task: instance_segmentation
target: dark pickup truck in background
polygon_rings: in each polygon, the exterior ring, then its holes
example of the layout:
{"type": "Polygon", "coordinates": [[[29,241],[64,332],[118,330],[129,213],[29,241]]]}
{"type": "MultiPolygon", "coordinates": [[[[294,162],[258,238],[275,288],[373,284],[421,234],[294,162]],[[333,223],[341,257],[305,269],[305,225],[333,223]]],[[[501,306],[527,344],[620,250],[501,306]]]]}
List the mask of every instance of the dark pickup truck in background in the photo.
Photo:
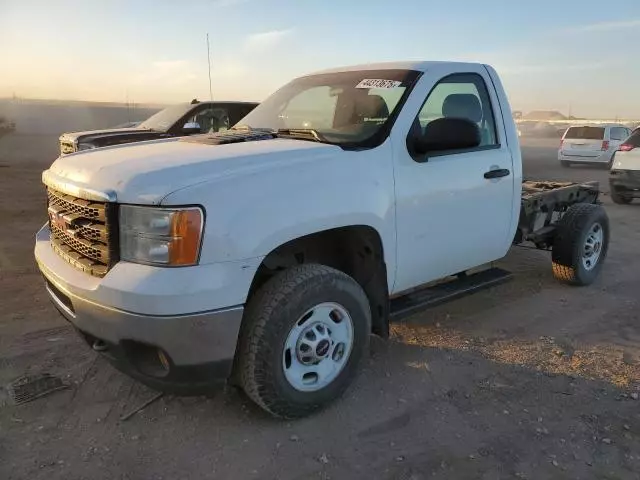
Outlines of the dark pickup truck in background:
{"type": "Polygon", "coordinates": [[[131,143],[162,138],[183,136],[202,133],[216,132],[230,128],[257,106],[258,102],[212,101],[200,102],[195,100],[190,103],[185,103],[172,106],[158,112],[136,126],[128,128],[114,128],[99,130],[65,133],[59,137],[60,154],[62,155],[95,148],[126,143],[131,143]]]}

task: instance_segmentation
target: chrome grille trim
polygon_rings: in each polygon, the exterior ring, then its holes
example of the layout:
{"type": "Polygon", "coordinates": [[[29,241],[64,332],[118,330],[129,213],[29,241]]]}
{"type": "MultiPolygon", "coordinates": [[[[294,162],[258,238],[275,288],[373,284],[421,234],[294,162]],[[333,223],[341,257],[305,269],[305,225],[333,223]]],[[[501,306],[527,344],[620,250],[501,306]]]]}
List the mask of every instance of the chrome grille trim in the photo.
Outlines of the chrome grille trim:
{"type": "Polygon", "coordinates": [[[45,170],[42,174],[42,182],[48,187],[58,192],[87,200],[90,200],[98,202],[106,202],[115,203],[117,200],[116,192],[111,190],[104,191],[100,191],[85,187],[72,183],[56,174],[50,170],[45,170]]]}
{"type": "Polygon", "coordinates": [[[66,261],[75,267],[94,276],[103,277],[118,260],[116,204],[94,201],[76,197],[56,190],[49,187],[47,191],[50,237],[50,241],[54,251],[66,261]]]}

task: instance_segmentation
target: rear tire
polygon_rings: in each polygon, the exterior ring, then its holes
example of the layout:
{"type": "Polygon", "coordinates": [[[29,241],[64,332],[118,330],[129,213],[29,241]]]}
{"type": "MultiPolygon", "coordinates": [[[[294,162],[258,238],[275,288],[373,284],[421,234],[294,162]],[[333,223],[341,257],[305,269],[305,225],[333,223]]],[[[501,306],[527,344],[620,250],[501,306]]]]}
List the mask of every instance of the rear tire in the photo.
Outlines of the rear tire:
{"type": "Polygon", "coordinates": [[[358,283],[343,272],[319,264],[303,264],[291,268],[275,276],[260,288],[248,304],[241,335],[238,364],[240,382],[245,392],[255,403],[274,416],[284,418],[300,418],[328,405],[345,391],[357,372],[359,362],[368,349],[371,320],[370,308],[366,295],[358,283]]]}
{"type": "Polygon", "coordinates": [[[633,197],[629,195],[625,195],[618,192],[617,192],[613,187],[610,192],[610,195],[613,202],[617,204],[628,204],[632,202],[633,198],[633,197]]]}
{"type": "Polygon", "coordinates": [[[571,164],[571,162],[567,161],[561,161],[560,163],[563,168],[570,168],[571,164]]]}
{"type": "Polygon", "coordinates": [[[591,284],[597,277],[600,272],[608,251],[609,235],[609,221],[606,212],[601,206],[593,204],[575,204],[569,208],[559,222],[552,249],[552,268],[555,278],[568,284],[580,286],[591,284]]]}

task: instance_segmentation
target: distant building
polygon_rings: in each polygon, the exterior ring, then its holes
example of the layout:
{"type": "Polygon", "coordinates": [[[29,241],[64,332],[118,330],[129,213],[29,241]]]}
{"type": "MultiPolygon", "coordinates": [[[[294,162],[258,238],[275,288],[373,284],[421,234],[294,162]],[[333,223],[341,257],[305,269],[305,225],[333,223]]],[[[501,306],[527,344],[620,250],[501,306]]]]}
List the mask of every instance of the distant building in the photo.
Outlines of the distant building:
{"type": "Polygon", "coordinates": [[[523,118],[529,120],[538,120],[542,121],[557,120],[567,120],[568,118],[560,112],[556,111],[533,111],[526,114],[523,118]]]}

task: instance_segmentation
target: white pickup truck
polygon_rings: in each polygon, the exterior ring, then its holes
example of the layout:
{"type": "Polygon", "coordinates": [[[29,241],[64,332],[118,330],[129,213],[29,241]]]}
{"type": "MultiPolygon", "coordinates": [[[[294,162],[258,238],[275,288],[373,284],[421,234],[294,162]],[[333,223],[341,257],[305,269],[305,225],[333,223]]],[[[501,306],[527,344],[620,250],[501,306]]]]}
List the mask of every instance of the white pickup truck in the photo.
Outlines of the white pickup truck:
{"type": "Polygon", "coordinates": [[[370,334],[388,336],[389,322],[424,307],[503,281],[509,273],[495,268],[480,268],[504,256],[513,244],[526,242],[552,252],[553,273],[560,279],[576,285],[590,284],[598,274],[607,252],[609,231],[607,215],[598,202],[598,183],[523,182],[519,142],[508,101],[496,72],[487,65],[449,62],[418,62],[357,66],[326,71],[298,78],[278,90],[227,132],[101,148],[60,157],[43,175],[48,197],[48,223],[37,233],[35,255],[53,303],[94,349],[109,358],[116,367],[154,388],[182,394],[200,394],[223,380],[242,387],[251,399],[273,415],[290,418],[307,415],[339,396],[350,383],[367,348],[370,334]]]}

